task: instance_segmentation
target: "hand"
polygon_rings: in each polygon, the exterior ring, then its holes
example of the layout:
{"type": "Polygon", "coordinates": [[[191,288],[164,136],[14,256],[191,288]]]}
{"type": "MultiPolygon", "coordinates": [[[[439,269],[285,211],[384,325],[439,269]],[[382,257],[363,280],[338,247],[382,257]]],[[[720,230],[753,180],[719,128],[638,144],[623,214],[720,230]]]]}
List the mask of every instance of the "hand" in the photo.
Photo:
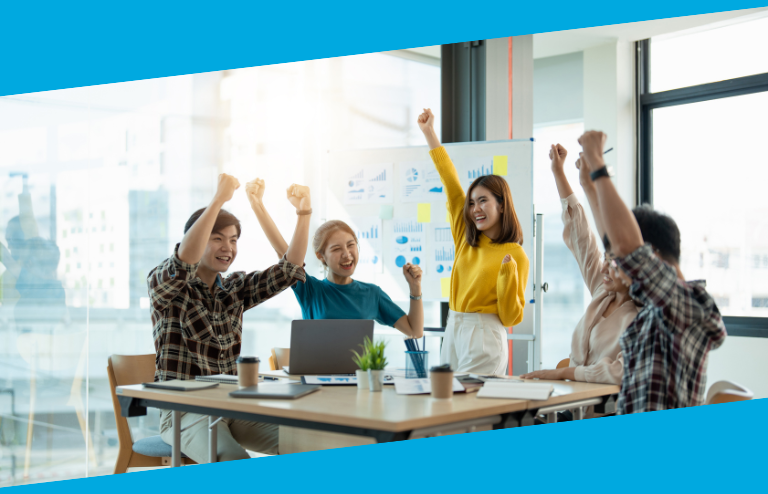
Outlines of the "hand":
{"type": "Polygon", "coordinates": [[[582,158],[582,164],[586,163],[590,172],[596,171],[604,166],[603,155],[603,151],[604,145],[607,139],[607,135],[599,131],[587,131],[577,140],[583,149],[582,158]]]}
{"type": "Polygon", "coordinates": [[[432,132],[434,128],[435,117],[431,110],[432,109],[424,109],[424,113],[420,114],[417,120],[419,126],[423,133],[432,132]]]}
{"type": "Polygon", "coordinates": [[[512,261],[511,255],[507,254],[503,259],[502,262],[502,266],[512,261]]]}
{"type": "Polygon", "coordinates": [[[421,295],[421,282],[423,271],[419,266],[408,263],[403,266],[403,274],[405,278],[408,283],[411,290],[411,295],[416,296],[421,295]]]}
{"type": "Polygon", "coordinates": [[[553,173],[563,172],[563,167],[567,154],[567,150],[563,146],[559,144],[552,145],[549,153],[549,157],[551,161],[551,169],[553,173]]]}
{"type": "Polygon", "coordinates": [[[583,153],[580,153],[580,158],[575,162],[576,167],[579,171],[579,182],[583,189],[595,188],[594,182],[591,180],[589,167],[584,163],[583,153]]]}
{"type": "Polygon", "coordinates": [[[235,190],[239,188],[240,184],[238,180],[234,177],[223,173],[219,175],[217,188],[214,199],[224,203],[232,199],[235,190]]]}
{"type": "Polygon", "coordinates": [[[528,373],[520,376],[523,379],[532,379],[555,380],[565,380],[564,372],[563,371],[567,369],[555,369],[553,370],[541,370],[528,373]]]}
{"type": "Polygon", "coordinates": [[[257,178],[252,181],[247,183],[245,189],[246,194],[252,208],[256,208],[262,204],[265,190],[265,183],[263,179],[257,178]]]}
{"type": "Polygon", "coordinates": [[[295,184],[293,184],[287,188],[287,197],[290,203],[298,210],[306,210],[311,209],[311,199],[309,187],[295,184]]]}

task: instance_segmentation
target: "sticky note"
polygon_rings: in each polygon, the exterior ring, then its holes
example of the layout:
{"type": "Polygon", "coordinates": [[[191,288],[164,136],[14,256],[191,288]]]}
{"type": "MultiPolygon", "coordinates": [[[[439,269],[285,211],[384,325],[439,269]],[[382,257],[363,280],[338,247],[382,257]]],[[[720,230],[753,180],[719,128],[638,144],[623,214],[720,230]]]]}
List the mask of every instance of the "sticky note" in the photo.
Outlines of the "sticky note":
{"type": "Polygon", "coordinates": [[[493,156],[493,174],[501,176],[507,176],[508,172],[508,158],[505,154],[504,156],[493,156]]]}
{"type": "Polygon", "coordinates": [[[391,220],[393,217],[393,210],[394,206],[392,205],[381,205],[380,210],[380,219],[385,220],[391,220]]]}
{"type": "Polygon", "coordinates": [[[445,277],[447,278],[441,278],[441,297],[446,298],[450,297],[450,282],[451,278],[449,277],[445,277]]]}
{"type": "Polygon", "coordinates": [[[446,211],[446,222],[449,223],[451,222],[450,216],[450,212],[448,211],[446,211]]]}
{"type": "Polygon", "coordinates": [[[418,223],[431,223],[431,203],[419,203],[418,208],[417,219],[418,223]]]}

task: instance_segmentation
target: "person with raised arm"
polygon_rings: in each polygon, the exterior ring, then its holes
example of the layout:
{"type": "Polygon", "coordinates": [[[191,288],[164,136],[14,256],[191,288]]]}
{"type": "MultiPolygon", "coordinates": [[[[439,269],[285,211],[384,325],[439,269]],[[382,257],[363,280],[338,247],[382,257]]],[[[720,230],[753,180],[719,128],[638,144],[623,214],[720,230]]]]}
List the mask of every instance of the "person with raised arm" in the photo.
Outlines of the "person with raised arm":
{"type": "MultiPolygon", "coordinates": [[[[313,237],[313,250],[327,271],[326,277],[321,280],[307,274],[305,281],[291,286],[301,308],[303,319],[372,319],[384,325],[390,326],[413,338],[419,338],[423,335],[424,317],[421,287],[422,271],[420,267],[409,263],[403,266],[403,275],[409,287],[410,305],[407,315],[378,285],[357,281],[352,278],[359,259],[359,245],[354,230],[342,221],[334,220],[325,223],[318,228],[313,237]]],[[[263,203],[265,184],[263,180],[257,179],[246,184],[246,191],[253,210],[264,232],[279,257],[283,255],[287,245],[263,203]]]]}
{"type": "MultiPolygon", "coordinates": [[[[600,254],[597,237],[590,228],[585,211],[573,191],[565,175],[564,167],[567,151],[562,145],[551,145],[550,153],[551,167],[563,209],[562,218],[564,225],[563,240],[576,259],[585,283],[592,297],[584,315],[575,327],[572,337],[569,367],[559,369],[534,371],[520,376],[527,379],[570,380],[614,384],[621,384],[624,363],[619,340],[624,331],[635,318],[639,309],[629,295],[629,289],[621,280],[621,275],[611,266],[612,252],[600,220],[596,217],[597,230],[604,242],[605,252],[604,257],[600,254]]],[[[593,210],[599,209],[595,186],[589,177],[586,166],[577,161],[581,185],[593,210]]],[[[559,421],[572,419],[569,411],[558,414],[559,421]]]]}
{"type": "Polygon", "coordinates": [[[726,330],[717,306],[701,281],[686,281],[680,269],[680,232],[673,219],[646,206],[640,206],[632,211],[624,204],[610,178],[603,160],[603,149],[607,135],[598,131],[588,131],[578,139],[583,151],[580,156],[581,166],[586,166],[596,190],[597,205],[593,212],[604,228],[616,259],[611,262],[626,275],[631,297],[643,305],[641,310],[621,337],[620,344],[624,360],[622,383],[617,406],[617,414],[624,414],[702,405],[705,399],[707,358],[710,351],[721,346],[726,336],[726,330]]]}
{"type": "MultiPolygon", "coordinates": [[[[223,276],[231,267],[237,255],[241,226],[236,217],[222,208],[233,196],[240,184],[235,177],[221,173],[214,198],[208,206],[193,213],[185,225],[183,239],[176,247],[173,255],[149,273],[148,281],[156,358],[155,382],[175,379],[188,380],[201,376],[221,374],[237,375],[236,361],[241,350],[243,312],[273,297],[306,277],[302,265],[307,250],[311,201],[309,188],[292,184],[287,193],[289,202],[296,208],[298,219],[293,238],[279,262],[265,270],[247,273],[239,271],[223,276]]],[[[250,458],[245,449],[276,455],[278,446],[278,430],[277,425],[224,419],[217,424],[218,461],[224,461],[250,458]]],[[[202,415],[183,413],[181,419],[181,452],[199,463],[207,462],[208,454],[207,420],[195,423],[202,415]]],[[[167,444],[172,442],[172,420],[170,411],[161,411],[161,437],[167,444]]]]}
{"type": "Polygon", "coordinates": [[[418,118],[418,124],[425,136],[430,149],[429,153],[439,173],[447,195],[447,205],[455,248],[455,259],[450,284],[450,310],[441,352],[441,363],[448,363],[454,371],[487,374],[505,374],[508,362],[507,328],[522,323],[525,303],[524,294],[528,279],[529,261],[522,247],[523,233],[515,211],[510,189],[505,179],[499,176],[489,175],[475,179],[465,194],[455,167],[434,129],[435,117],[430,109],[426,109],[418,118]]]}

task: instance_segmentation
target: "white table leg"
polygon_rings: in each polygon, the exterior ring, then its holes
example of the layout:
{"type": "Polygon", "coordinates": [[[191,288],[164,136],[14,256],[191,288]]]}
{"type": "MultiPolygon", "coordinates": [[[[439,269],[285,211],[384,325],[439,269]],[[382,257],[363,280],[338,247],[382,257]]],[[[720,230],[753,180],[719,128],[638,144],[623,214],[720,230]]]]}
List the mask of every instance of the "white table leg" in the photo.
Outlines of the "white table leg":
{"type": "Polygon", "coordinates": [[[222,419],[209,416],[208,432],[209,440],[209,455],[208,462],[213,463],[217,462],[217,423],[222,419]]]}

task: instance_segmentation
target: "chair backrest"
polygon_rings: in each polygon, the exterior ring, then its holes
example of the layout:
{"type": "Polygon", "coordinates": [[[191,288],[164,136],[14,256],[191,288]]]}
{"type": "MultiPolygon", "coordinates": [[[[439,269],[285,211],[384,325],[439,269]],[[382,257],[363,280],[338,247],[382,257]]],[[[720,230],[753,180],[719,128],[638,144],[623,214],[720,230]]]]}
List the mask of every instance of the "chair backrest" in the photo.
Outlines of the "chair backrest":
{"type": "Polygon", "coordinates": [[[154,381],[155,363],[155,355],[150,353],[145,355],[113,355],[109,357],[107,370],[116,422],[119,443],[121,448],[132,448],[133,441],[127,419],[121,415],[121,409],[116,393],[116,386],[137,384],[154,381]]]}
{"type": "Polygon", "coordinates": [[[278,347],[272,349],[272,356],[276,371],[284,367],[290,365],[290,348],[276,348],[278,347]]]}
{"type": "Polygon", "coordinates": [[[725,381],[718,381],[711,386],[707,394],[706,405],[751,400],[754,394],[749,389],[731,381],[723,380],[725,381]]]}
{"type": "Polygon", "coordinates": [[[562,360],[557,364],[556,369],[566,368],[570,366],[570,359],[568,358],[562,360]]]}

